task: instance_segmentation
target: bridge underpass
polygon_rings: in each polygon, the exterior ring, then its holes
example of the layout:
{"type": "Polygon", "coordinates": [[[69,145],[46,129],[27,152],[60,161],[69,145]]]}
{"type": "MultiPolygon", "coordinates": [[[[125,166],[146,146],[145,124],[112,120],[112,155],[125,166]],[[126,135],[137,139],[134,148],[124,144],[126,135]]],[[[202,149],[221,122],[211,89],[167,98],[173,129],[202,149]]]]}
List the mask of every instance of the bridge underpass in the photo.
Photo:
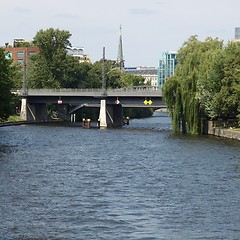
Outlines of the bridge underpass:
{"type": "Polygon", "coordinates": [[[47,106],[51,104],[56,104],[61,107],[62,111],[67,115],[69,120],[71,114],[84,107],[96,107],[100,108],[99,114],[100,126],[105,127],[114,127],[123,125],[123,108],[154,108],[152,109],[166,108],[162,100],[162,94],[161,89],[151,87],[145,88],[130,88],[108,90],[106,95],[102,96],[102,90],[100,89],[48,89],[29,89],[26,95],[19,93],[23,98],[22,103],[21,115],[25,120],[30,121],[44,122],[48,121],[47,106]]]}

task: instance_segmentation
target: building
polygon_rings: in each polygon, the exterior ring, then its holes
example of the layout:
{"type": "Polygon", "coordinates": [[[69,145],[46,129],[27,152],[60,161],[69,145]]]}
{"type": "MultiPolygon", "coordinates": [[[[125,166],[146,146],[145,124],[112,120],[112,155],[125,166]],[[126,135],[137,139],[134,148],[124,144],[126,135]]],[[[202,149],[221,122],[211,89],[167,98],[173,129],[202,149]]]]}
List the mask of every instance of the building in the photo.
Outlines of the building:
{"type": "Polygon", "coordinates": [[[234,41],[240,41],[240,27],[236,27],[235,30],[235,37],[234,41]]]}
{"type": "Polygon", "coordinates": [[[28,63],[30,56],[31,56],[39,52],[39,48],[37,47],[7,47],[6,49],[5,47],[6,57],[6,58],[11,59],[16,63],[23,64],[24,60],[25,58],[26,60],[26,64],[28,63]]]}
{"type": "Polygon", "coordinates": [[[77,59],[78,59],[80,63],[85,62],[89,62],[90,64],[90,60],[89,55],[84,53],[84,48],[80,47],[72,47],[68,46],[66,50],[67,50],[67,55],[72,56],[77,59]]]}
{"type": "Polygon", "coordinates": [[[162,59],[159,60],[158,77],[158,86],[163,86],[167,78],[173,76],[174,74],[175,69],[177,62],[176,56],[176,52],[164,52],[162,55],[162,59]]]}
{"type": "Polygon", "coordinates": [[[6,45],[5,48],[6,58],[11,59],[12,59],[14,63],[24,64],[23,63],[25,59],[26,61],[26,65],[28,62],[30,57],[35,54],[38,53],[39,53],[40,49],[38,47],[32,46],[31,47],[31,43],[26,41],[23,39],[14,39],[13,44],[12,46],[7,43],[4,45],[6,45]]]}
{"type": "Polygon", "coordinates": [[[144,77],[145,81],[144,83],[146,84],[150,84],[152,86],[157,86],[158,84],[158,72],[157,68],[153,67],[128,67],[130,68],[125,68],[125,72],[127,72],[136,75],[144,77]]]}

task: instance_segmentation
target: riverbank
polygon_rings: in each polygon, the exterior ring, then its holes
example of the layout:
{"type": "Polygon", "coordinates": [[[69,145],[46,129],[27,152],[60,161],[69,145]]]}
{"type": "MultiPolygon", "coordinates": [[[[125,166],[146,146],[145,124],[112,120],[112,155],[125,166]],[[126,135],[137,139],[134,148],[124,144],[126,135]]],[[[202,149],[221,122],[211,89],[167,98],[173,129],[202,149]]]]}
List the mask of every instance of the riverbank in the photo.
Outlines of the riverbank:
{"type": "Polygon", "coordinates": [[[238,140],[240,140],[240,129],[234,129],[228,128],[230,129],[216,127],[213,132],[212,135],[221,137],[233,139],[238,140]]]}
{"type": "Polygon", "coordinates": [[[4,122],[0,123],[0,127],[11,126],[20,125],[27,124],[30,122],[24,121],[18,121],[16,122],[4,122]]]}
{"type": "Polygon", "coordinates": [[[218,122],[210,121],[208,123],[208,133],[209,135],[213,135],[215,136],[227,138],[231,139],[240,140],[240,128],[230,127],[225,127],[219,126],[219,124],[218,122]]]}
{"type": "Polygon", "coordinates": [[[67,122],[55,120],[51,120],[53,121],[42,122],[30,121],[23,121],[7,122],[2,122],[0,123],[0,127],[11,126],[23,125],[28,124],[44,124],[42,123],[46,124],[59,123],[67,123],[67,122]]]}

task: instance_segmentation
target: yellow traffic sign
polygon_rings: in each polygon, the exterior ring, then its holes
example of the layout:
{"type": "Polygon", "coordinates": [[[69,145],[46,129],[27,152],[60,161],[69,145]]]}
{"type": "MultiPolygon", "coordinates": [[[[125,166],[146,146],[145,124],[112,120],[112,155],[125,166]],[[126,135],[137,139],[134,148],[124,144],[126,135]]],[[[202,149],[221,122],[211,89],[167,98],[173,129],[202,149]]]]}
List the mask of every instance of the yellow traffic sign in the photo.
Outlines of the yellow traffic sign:
{"type": "Polygon", "coordinates": [[[145,104],[143,105],[149,105],[147,104],[152,105],[152,103],[153,103],[151,99],[149,101],[145,99],[143,103],[145,104]]]}

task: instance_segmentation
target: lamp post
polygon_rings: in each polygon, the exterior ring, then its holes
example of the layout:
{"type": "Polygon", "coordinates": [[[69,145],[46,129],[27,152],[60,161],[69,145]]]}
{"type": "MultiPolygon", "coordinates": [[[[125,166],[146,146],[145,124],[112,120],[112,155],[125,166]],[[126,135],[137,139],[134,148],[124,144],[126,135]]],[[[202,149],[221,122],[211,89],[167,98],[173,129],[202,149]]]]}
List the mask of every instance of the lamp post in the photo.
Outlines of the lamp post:
{"type": "Polygon", "coordinates": [[[23,97],[21,103],[21,111],[20,115],[22,119],[26,121],[28,120],[27,107],[27,96],[26,98],[27,94],[26,81],[26,65],[27,67],[26,60],[26,51],[24,51],[23,66],[23,97]]]}
{"type": "Polygon", "coordinates": [[[102,96],[106,96],[107,94],[106,87],[106,83],[105,68],[105,47],[103,47],[103,52],[102,67],[102,96]]]}
{"type": "Polygon", "coordinates": [[[27,65],[26,60],[26,51],[24,51],[23,67],[23,96],[26,96],[27,95],[26,80],[26,69],[27,65]]]}
{"type": "Polygon", "coordinates": [[[100,94],[104,97],[108,96],[107,95],[106,76],[111,72],[116,69],[118,68],[116,67],[112,68],[111,70],[106,73],[105,64],[106,60],[105,55],[105,47],[103,47],[103,51],[102,66],[102,94],[100,94]]]}

